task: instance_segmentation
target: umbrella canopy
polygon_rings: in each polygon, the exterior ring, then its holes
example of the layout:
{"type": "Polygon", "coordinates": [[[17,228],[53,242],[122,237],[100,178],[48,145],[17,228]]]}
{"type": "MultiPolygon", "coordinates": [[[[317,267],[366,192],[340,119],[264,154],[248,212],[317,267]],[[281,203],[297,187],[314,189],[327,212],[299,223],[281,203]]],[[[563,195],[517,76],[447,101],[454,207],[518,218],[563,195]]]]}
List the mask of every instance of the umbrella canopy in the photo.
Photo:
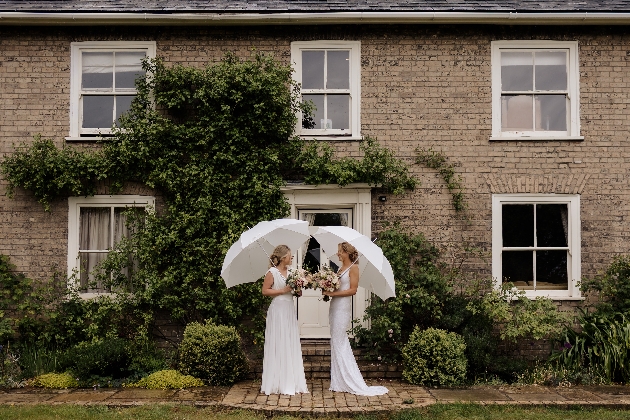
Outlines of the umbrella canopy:
{"type": "Polygon", "coordinates": [[[283,244],[288,246],[293,252],[305,243],[309,238],[308,222],[292,219],[279,219],[270,221],[262,221],[252,228],[242,233],[238,241],[231,246],[224,259],[221,274],[228,288],[236,285],[255,281],[265,274],[270,263],[269,257],[276,246],[283,244]]]}
{"type": "Polygon", "coordinates": [[[360,285],[378,296],[384,300],[395,295],[395,284],[393,271],[389,262],[383,253],[380,247],[375,244],[366,236],[351,228],[343,226],[325,226],[321,227],[312,228],[312,236],[317,240],[324,251],[332,261],[340,263],[336,255],[338,248],[338,244],[342,242],[347,242],[353,245],[359,253],[359,259],[358,263],[360,276],[360,285]]]}

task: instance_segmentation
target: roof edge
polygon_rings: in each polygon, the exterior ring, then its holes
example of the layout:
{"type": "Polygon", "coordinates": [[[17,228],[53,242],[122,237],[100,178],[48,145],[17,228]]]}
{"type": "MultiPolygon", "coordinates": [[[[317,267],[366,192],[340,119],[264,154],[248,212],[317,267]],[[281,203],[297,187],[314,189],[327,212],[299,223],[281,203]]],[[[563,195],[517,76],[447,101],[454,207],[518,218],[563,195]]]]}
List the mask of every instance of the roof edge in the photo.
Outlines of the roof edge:
{"type": "Polygon", "coordinates": [[[310,13],[139,13],[112,12],[108,13],[71,12],[0,12],[0,25],[21,25],[40,26],[72,25],[77,26],[96,25],[185,26],[191,25],[204,26],[228,26],[328,24],[451,24],[544,25],[627,25],[630,21],[630,12],[615,13],[611,12],[545,12],[541,13],[495,12],[334,12],[310,13]]]}

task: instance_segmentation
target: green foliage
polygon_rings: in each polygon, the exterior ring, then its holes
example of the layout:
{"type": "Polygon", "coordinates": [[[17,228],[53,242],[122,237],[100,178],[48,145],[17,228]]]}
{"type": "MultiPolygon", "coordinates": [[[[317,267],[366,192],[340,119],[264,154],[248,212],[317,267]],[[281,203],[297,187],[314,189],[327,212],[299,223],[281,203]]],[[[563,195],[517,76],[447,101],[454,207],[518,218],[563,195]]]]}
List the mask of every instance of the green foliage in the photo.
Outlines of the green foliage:
{"type": "Polygon", "coordinates": [[[58,367],[62,370],[70,370],[74,375],[82,380],[94,377],[104,377],[117,379],[126,377],[129,373],[129,369],[132,359],[128,341],[123,339],[115,338],[112,338],[88,343],[87,342],[81,343],[68,349],[60,359],[58,367]]]}
{"type": "Polygon", "coordinates": [[[560,350],[552,355],[551,360],[556,361],[569,369],[578,369],[582,367],[592,368],[595,372],[600,372],[607,382],[628,382],[630,378],[630,322],[623,313],[618,313],[611,315],[601,315],[581,316],[579,323],[580,327],[578,332],[570,328],[566,330],[560,350]]]}
{"type": "Polygon", "coordinates": [[[453,205],[456,211],[459,212],[466,210],[467,206],[464,195],[464,189],[462,185],[462,179],[460,175],[456,175],[454,167],[452,164],[448,164],[446,157],[441,153],[428,148],[428,150],[418,147],[416,151],[418,155],[416,159],[416,163],[421,164],[438,171],[447,185],[447,187],[452,196],[453,205]]]}
{"type": "Polygon", "coordinates": [[[358,145],[363,155],[361,160],[351,157],[335,158],[333,149],[328,143],[310,142],[305,144],[296,160],[297,165],[305,175],[303,180],[308,184],[338,184],[343,186],[356,182],[363,182],[379,186],[392,193],[399,194],[409,189],[414,189],[417,185],[417,180],[410,175],[404,162],[395,158],[392,151],[379,145],[375,138],[367,137],[358,145]]]}
{"type": "Polygon", "coordinates": [[[433,386],[440,385],[447,386],[460,384],[465,380],[467,371],[467,360],[465,356],[466,345],[463,338],[455,333],[433,328],[422,330],[416,326],[402,352],[404,365],[403,378],[413,384],[433,386]]]}
{"type": "Polygon", "coordinates": [[[184,337],[179,349],[179,365],[182,372],[205,380],[211,385],[230,385],[244,377],[248,370],[247,361],[242,349],[240,338],[234,327],[216,325],[208,320],[204,325],[197,322],[189,323],[184,332],[184,337]]]}
{"type": "Polygon", "coordinates": [[[82,151],[72,147],[57,148],[51,140],[43,140],[37,135],[33,144],[28,148],[21,147],[13,154],[7,157],[0,165],[1,172],[5,173],[8,183],[7,194],[12,197],[16,186],[32,191],[39,202],[49,211],[51,200],[57,197],[67,195],[92,195],[96,192],[95,185],[96,181],[103,179],[107,173],[107,163],[101,157],[100,153],[82,151]]]}
{"type": "Polygon", "coordinates": [[[38,376],[31,381],[31,385],[35,387],[39,387],[56,389],[75,388],[79,386],[78,380],[74,378],[71,373],[67,372],[62,373],[49,373],[38,376]]]}
{"type": "Polygon", "coordinates": [[[155,372],[148,376],[134,383],[125,385],[129,387],[137,387],[151,389],[179,389],[193,387],[199,387],[204,385],[203,381],[192,376],[188,375],[184,375],[177,371],[172,369],[170,370],[162,370],[155,372]]]}
{"type": "Polygon", "coordinates": [[[630,256],[618,255],[613,258],[613,260],[604,273],[596,276],[592,279],[583,279],[581,286],[583,292],[593,292],[597,293],[599,298],[596,307],[597,312],[600,314],[630,313],[630,256]]]}
{"type": "Polygon", "coordinates": [[[599,366],[571,366],[569,367],[555,361],[553,362],[537,363],[533,366],[526,369],[517,377],[516,384],[522,384],[560,387],[569,387],[579,385],[606,385],[610,384],[605,377],[599,366]]]}
{"type": "Polygon", "coordinates": [[[438,250],[426,240],[422,234],[412,236],[405,232],[397,225],[380,233],[377,242],[392,265],[396,286],[396,297],[383,301],[375,297],[366,309],[365,318],[370,320],[371,325],[369,329],[359,325],[354,328],[355,339],[361,345],[366,347],[367,355],[375,358],[379,355],[383,361],[397,361],[401,349],[411,333],[414,325],[418,325],[423,329],[435,325],[442,316],[442,303],[450,291],[449,284],[437,266],[438,250]]]}
{"type": "Polygon", "coordinates": [[[550,298],[538,297],[531,299],[527,298],[524,291],[519,291],[509,283],[505,283],[500,290],[494,289],[484,295],[480,301],[469,302],[468,309],[473,313],[482,312],[488,315],[500,329],[500,339],[515,342],[520,338],[531,338],[538,340],[545,338],[556,338],[561,334],[570,320],[569,314],[558,311],[554,302],[550,298]]]}

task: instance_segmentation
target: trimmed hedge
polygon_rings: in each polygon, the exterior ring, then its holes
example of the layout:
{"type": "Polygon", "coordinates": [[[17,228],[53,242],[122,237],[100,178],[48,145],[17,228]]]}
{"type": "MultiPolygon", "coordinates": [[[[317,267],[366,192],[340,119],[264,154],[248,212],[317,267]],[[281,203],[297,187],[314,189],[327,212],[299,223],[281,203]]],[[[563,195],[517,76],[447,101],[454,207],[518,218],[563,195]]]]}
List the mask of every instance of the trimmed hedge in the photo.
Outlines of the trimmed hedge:
{"type": "Polygon", "coordinates": [[[241,346],[240,338],[235,328],[221,325],[216,325],[208,320],[205,325],[195,322],[188,324],[184,332],[184,337],[179,349],[179,366],[181,372],[204,380],[211,385],[230,385],[243,378],[248,371],[247,361],[241,346]]]}

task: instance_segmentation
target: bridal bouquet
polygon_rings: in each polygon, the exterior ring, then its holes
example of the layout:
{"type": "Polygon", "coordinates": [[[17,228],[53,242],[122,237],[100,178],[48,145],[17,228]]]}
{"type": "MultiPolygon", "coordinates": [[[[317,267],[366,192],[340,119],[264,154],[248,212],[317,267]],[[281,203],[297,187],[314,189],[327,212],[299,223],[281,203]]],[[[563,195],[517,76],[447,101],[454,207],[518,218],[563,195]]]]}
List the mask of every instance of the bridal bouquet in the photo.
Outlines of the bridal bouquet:
{"type": "Polygon", "coordinates": [[[291,287],[293,296],[300,296],[302,290],[307,289],[314,288],[314,285],[311,273],[306,270],[302,268],[298,268],[291,271],[287,279],[287,284],[291,287]]]}
{"type": "MultiPolygon", "coordinates": [[[[322,290],[323,291],[333,292],[339,288],[340,284],[339,276],[328,266],[322,266],[319,272],[312,274],[312,280],[314,287],[322,290]]],[[[326,295],[322,297],[324,301],[329,301],[331,297],[326,295]]]]}

